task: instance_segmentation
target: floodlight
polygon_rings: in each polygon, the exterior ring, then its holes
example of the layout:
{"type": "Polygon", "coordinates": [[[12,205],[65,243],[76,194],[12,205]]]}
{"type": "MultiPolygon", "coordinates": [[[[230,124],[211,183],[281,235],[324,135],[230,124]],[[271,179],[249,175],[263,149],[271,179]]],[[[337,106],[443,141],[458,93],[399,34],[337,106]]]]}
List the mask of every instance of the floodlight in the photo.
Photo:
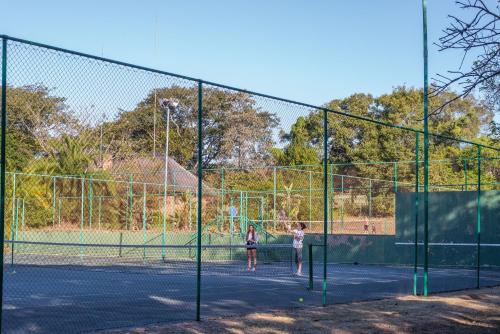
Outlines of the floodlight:
{"type": "Polygon", "coordinates": [[[176,99],[161,98],[159,101],[160,107],[164,108],[165,109],[174,109],[178,107],[179,103],[176,99]]]}

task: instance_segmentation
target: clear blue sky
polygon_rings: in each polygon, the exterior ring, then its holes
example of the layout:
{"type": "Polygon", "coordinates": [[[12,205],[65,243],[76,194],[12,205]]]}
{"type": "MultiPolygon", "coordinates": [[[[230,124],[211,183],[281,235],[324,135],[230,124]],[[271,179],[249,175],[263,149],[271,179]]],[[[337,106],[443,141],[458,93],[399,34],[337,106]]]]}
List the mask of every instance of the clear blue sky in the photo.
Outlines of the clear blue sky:
{"type": "MultiPolygon", "coordinates": [[[[356,92],[365,92],[377,95],[390,91],[392,87],[404,84],[418,87],[422,85],[422,29],[421,0],[328,0],[321,1],[263,0],[241,1],[222,0],[216,1],[156,1],[120,0],[52,1],[0,0],[0,33],[143,65],[314,104],[322,104],[334,98],[341,98],[356,92]],[[157,33],[157,46],[155,55],[155,29],[157,33]]],[[[459,54],[439,54],[431,43],[436,41],[448,21],[447,14],[460,13],[453,0],[429,0],[430,74],[456,68],[460,61],[459,54]]]]}

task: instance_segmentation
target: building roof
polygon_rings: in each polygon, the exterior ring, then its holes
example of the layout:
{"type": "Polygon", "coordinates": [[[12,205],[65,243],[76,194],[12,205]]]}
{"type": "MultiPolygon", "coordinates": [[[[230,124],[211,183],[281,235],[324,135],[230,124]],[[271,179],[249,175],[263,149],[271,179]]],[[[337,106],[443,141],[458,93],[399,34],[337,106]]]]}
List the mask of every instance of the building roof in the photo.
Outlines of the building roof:
{"type": "MultiPolygon", "coordinates": [[[[156,184],[163,184],[165,172],[165,161],[164,156],[158,156],[154,157],[148,156],[139,156],[117,161],[115,160],[106,164],[107,170],[116,175],[121,175],[127,179],[132,176],[134,182],[140,182],[156,184]]],[[[198,184],[198,177],[194,174],[182,166],[176,161],[169,156],[167,172],[168,177],[167,182],[170,188],[175,185],[175,189],[179,191],[189,191],[196,192],[198,184]]],[[[209,190],[214,191],[214,189],[204,183],[204,191],[209,190]]]]}

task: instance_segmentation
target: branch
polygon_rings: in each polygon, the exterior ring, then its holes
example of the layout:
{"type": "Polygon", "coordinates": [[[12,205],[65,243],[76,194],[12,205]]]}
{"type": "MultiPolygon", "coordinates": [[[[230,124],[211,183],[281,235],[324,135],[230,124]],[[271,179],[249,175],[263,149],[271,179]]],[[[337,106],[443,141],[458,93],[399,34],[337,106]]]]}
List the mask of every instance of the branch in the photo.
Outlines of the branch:
{"type": "MultiPolygon", "coordinates": [[[[488,8],[483,0],[455,1],[461,9],[474,11],[471,19],[466,21],[456,16],[449,15],[451,21],[449,26],[443,30],[443,36],[439,38],[439,43],[434,43],[440,51],[453,50],[463,50],[463,55],[458,70],[448,72],[450,76],[437,74],[437,78],[433,78],[433,90],[428,96],[435,97],[448,90],[453,86],[457,85],[462,87],[462,92],[431,112],[429,116],[437,115],[447,106],[457,100],[467,96],[477,88],[485,92],[486,97],[494,100],[499,98],[495,86],[491,84],[491,80],[500,75],[500,38],[500,14],[488,8]],[[462,71],[466,58],[473,49],[479,52],[470,69],[462,71]]],[[[500,6],[495,7],[500,11],[500,6]]]]}

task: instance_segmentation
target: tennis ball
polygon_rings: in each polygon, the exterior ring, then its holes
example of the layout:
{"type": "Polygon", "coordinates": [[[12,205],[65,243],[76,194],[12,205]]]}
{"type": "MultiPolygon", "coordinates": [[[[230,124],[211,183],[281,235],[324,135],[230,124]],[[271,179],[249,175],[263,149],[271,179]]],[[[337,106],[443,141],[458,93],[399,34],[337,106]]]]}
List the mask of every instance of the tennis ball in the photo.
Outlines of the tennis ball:
{"type": "Polygon", "coordinates": [[[299,302],[303,302],[304,300],[301,296],[299,299],[299,302]]]}

